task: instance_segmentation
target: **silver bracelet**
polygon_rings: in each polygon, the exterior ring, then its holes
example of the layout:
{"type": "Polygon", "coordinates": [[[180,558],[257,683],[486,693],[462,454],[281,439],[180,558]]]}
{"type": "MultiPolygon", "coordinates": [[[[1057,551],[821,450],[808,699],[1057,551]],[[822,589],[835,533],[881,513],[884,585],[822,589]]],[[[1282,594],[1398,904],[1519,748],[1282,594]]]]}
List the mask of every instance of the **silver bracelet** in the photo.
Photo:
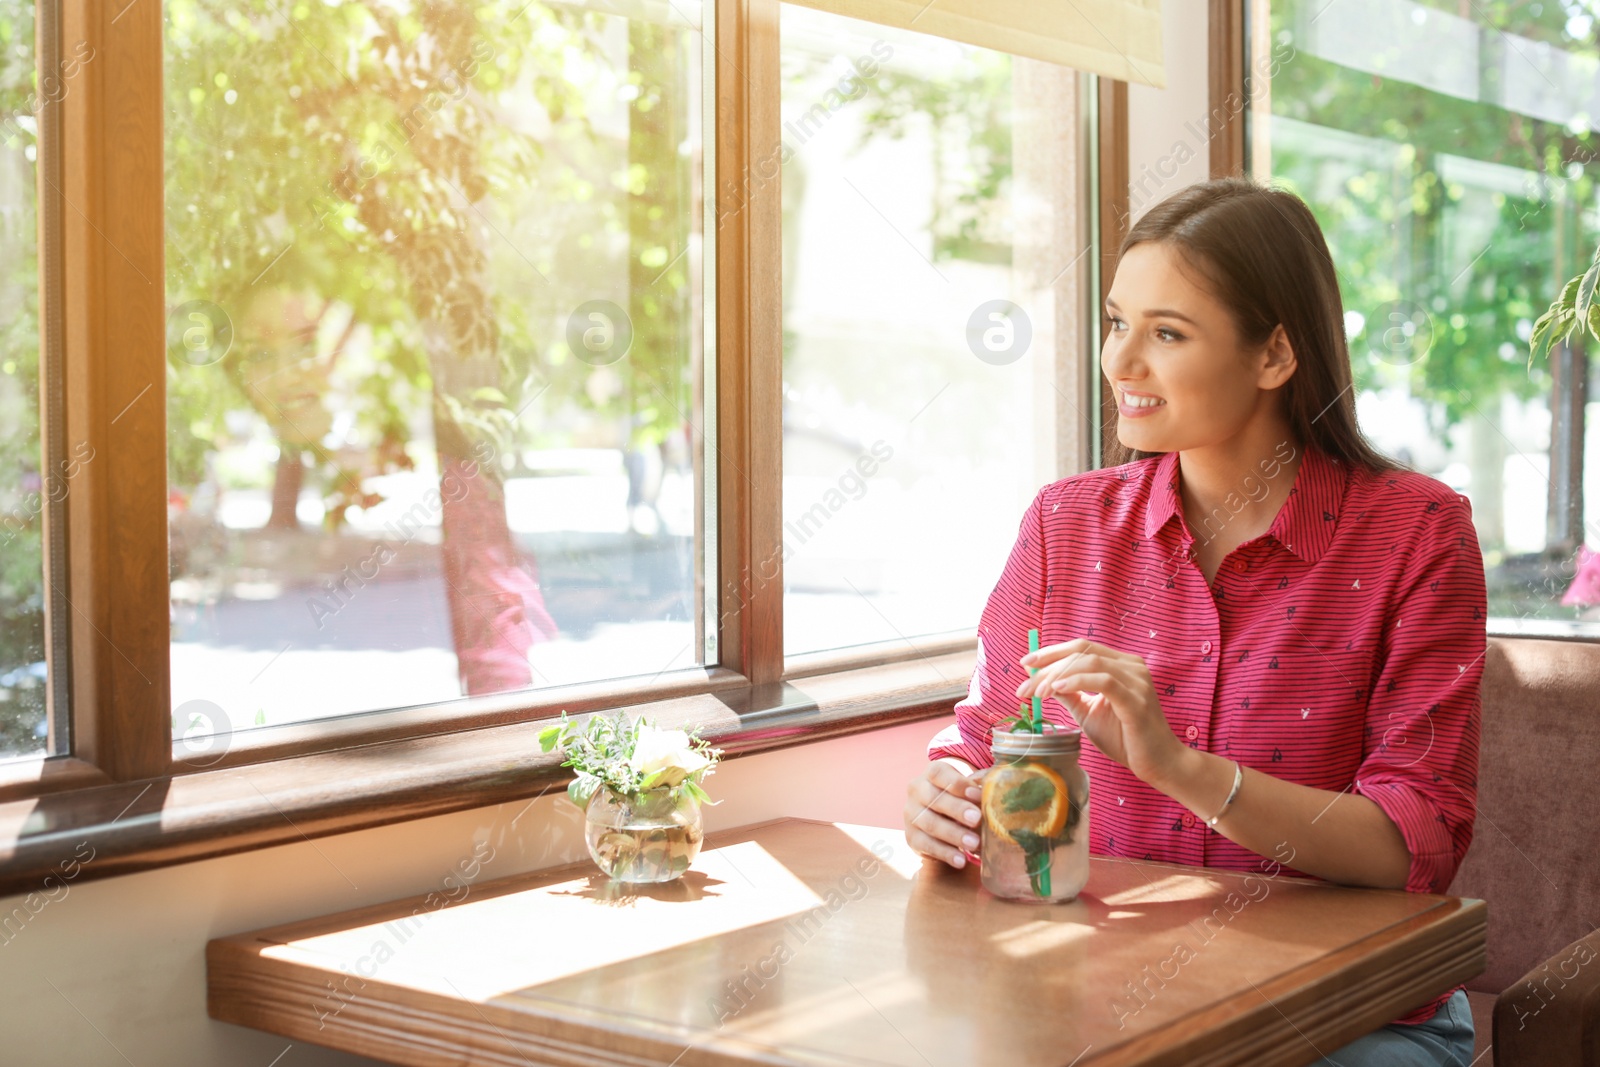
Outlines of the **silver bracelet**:
{"type": "Polygon", "coordinates": [[[1209,825],[1214,827],[1219,819],[1229,810],[1239,791],[1242,783],[1242,764],[1235,760],[1235,774],[1231,789],[1221,809],[1207,821],[1209,825]]]}

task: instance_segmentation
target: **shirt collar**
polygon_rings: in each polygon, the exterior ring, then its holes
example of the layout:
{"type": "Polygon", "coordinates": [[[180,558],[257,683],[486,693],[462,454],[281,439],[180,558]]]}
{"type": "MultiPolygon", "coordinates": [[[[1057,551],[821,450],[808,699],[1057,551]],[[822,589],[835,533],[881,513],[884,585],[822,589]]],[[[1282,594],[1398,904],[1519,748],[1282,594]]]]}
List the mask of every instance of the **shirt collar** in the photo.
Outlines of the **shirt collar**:
{"type": "Polygon", "coordinates": [[[1180,512],[1177,490],[1179,472],[1178,459],[1180,453],[1173,451],[1162,455],[1157,462],[1148,500],[1144,533],[1147,539],[1152,538],[1176,514],[1180,512]]]}
{"type": "MultiPolygon", "coordinates": [[[[1346,480],[1346,466],[1311,444],[1306,447],[1290,493],[1267,532],[1306,563],[1316,563],[1332,540],[1342,505],[1346,480]]],[[[1187,532],[1178,493],[1179,473],[1179,452],[1173,451],[1161,456],[1156,466],[1146,512],[1145,536],[1150,539],[1176,515],[1187,532]]]]}

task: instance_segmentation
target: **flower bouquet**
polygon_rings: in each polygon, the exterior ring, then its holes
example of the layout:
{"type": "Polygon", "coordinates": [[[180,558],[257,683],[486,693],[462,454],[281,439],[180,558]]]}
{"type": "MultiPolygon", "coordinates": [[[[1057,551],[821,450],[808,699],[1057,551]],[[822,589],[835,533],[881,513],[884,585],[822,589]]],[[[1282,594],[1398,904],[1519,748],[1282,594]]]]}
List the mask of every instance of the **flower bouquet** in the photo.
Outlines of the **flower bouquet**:
{"type": "Polygon", "coordinates": [[[609,877],[618,882],[649,883],[672,881],[685,873],[699,852],[703,836],[701,804],[711,802],[700,782],[711,773],[722,754],[693,732],[658,728],[643,718],[635,722],[621,711],[611,716],[594,714],[581,724],[569,720],[564,711],[559,722],[539,733],[541,748],[547,752],[559,745],[565,757],[562,765],[574,768],[577,774],[568,787],[568,797],[586,813],[585,841],[592,858],[609,877]]]}

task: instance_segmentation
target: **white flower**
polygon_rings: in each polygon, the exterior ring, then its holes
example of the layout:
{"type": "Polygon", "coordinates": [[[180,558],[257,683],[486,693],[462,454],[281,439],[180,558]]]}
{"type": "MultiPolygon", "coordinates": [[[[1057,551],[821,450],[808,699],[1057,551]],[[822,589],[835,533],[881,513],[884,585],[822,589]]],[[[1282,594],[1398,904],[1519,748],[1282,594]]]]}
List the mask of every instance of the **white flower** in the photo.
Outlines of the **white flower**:
{"type": "Polygon", "coordinates": [[[646,777],[657,775],[653,785],[674,787],[691,775],[709,766],[712,761],[691,747],[687,733],[682,730],[664,730],[642,723],[638,728],[633,754],[629,760],[630,767],[646,777]]]}

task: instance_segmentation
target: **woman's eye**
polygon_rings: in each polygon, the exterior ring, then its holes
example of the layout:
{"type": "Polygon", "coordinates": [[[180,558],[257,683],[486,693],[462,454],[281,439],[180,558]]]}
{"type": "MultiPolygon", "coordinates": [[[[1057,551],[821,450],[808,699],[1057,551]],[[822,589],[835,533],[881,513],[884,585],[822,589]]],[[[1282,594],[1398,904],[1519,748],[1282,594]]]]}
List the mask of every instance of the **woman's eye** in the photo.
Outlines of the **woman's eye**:
{"type": "Polygon", "coordinates": [[[1119,318],[1107,315],[1106,321],[1114,332],[1123,332],[1126,328],[1126,323],[1119,318]]]}
{"type": "Polygon", "coordinates": [[[1184,339],[1183,335],[1167,327],[1158,327],[1156,331],[1157,336],[1163,341],[1168,342],[1176,342],[1184,339]]]}

